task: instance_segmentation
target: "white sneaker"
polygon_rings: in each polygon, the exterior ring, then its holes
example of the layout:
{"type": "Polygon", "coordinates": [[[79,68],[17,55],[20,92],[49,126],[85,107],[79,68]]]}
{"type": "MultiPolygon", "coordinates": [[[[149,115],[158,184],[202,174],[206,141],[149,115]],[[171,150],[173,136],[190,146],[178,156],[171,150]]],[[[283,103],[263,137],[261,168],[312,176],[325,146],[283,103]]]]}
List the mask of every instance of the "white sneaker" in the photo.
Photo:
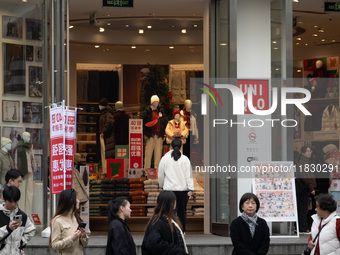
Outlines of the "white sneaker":
{"type": "Polygon", "coordinates": [[[300,235],[310,235],[312,233],[309,231],[305,231],[307,232],[299,232],[300,235]]]}

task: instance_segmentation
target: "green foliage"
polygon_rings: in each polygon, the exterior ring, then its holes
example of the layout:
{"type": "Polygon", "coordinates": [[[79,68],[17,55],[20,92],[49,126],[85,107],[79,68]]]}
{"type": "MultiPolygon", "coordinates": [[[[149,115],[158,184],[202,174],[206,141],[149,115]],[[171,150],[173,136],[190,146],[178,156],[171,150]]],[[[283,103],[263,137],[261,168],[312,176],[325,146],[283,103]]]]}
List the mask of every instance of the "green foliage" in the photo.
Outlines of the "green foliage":
{"type": "Polygon", "coordinates": [[[152,65],[148,63],[148,68],[150,72],[147,73],[145,78],[142,82],[140,111],[141,113],[150,104],[150,100],[153,95],[157,95],[160,99],[159,106],[164,112],[168,120],[172,120],[173,106],[172,99],[169,95],[170,91],[169,89],[169,85],[166,79],[163,68],[159,65],[152,65]]]}

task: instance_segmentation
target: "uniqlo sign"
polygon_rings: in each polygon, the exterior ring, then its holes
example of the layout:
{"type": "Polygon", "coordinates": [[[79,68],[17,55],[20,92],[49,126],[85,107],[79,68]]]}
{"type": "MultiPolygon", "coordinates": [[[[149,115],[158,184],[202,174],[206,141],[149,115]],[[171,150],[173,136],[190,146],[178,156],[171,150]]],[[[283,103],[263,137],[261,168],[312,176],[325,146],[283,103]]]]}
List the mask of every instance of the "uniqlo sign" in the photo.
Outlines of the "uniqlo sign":
{"type": "Polygon", "coordinates": [[[242,91],[244,95],[244,113],[247,114],[251,114],[253,113],[249,110],[248,103],[247,98],[248,100],[248,94],[249,90],[252,90],[252,99],[254,108],[258,110],[268,110],[269,108],[269,81],[267,80],[238,80],[237,83],[237,87],[239,87],[242,91]]]}
{"type": "Polygon", "coordinates": [[[56,107],[50,110],[50,149],[51,161],[50,165],[51,175],[51,184],[52,194],[58,194],[63,190],[68,188],[72,188],[73,173],[74,157],[75,143],[76,133],[76,112],[71,110],[64,111],[62,107],[56,107]]]}
{"type": "Polygon", "coordinates": [[[130,119],[129,122],[129,167],[130,169],[143,168],[143,120],[141,119],[130,119]]]}

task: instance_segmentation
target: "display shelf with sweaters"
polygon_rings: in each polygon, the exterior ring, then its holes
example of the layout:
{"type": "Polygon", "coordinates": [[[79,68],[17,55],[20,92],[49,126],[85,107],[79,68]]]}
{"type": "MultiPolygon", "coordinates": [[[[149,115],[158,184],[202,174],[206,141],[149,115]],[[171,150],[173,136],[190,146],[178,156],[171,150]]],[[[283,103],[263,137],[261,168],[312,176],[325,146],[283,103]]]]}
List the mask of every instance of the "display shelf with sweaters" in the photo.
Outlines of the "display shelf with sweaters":
{"type": "MultiPolygon", "coordinates": [[[[107,205],[110,200],[120,197],[127,197],[131,204],[131,218],[127,219],[127,222],[132,232],[143,232],[148,221],[152,215],[157,202],[158,195],[161,190],[157,179],[151,179],[147,180],[140,178],[131,178],[133,179],[124,178],[116,179],[92,180],[90,182],[90,225],[91,231],[107,231],[108,227],[107,218],[107,205]]],[[[204,191],[202,181],[203,180],[194,178],[195,191],[187,206],[187,232],[203,232],[204,208],[204,191]]]]}

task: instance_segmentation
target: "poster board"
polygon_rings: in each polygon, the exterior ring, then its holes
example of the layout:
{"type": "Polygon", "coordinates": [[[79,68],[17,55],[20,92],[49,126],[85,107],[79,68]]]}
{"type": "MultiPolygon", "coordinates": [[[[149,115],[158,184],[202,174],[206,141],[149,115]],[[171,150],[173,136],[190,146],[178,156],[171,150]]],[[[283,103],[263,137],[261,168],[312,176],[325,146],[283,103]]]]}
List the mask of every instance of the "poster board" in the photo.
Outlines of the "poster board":
{"type": "MultiPolygon", "coordinates": [[[[295,182],[293,162],[288,161],[256,162],[252,162],[253,176],[252,180],[253,192],[260,199],[260,209],[258,212],[258,216],[265,219],[268,222],[295,222],[298,230],[297,202],[296,199],[295,182]]],[[[298,232],[296,236],[299,236],[298,232]]],[[[283,237],[282,235],[277,237],[283,237]]],[[[293,235],[288,237],[294,237],[293,235]]]]}

